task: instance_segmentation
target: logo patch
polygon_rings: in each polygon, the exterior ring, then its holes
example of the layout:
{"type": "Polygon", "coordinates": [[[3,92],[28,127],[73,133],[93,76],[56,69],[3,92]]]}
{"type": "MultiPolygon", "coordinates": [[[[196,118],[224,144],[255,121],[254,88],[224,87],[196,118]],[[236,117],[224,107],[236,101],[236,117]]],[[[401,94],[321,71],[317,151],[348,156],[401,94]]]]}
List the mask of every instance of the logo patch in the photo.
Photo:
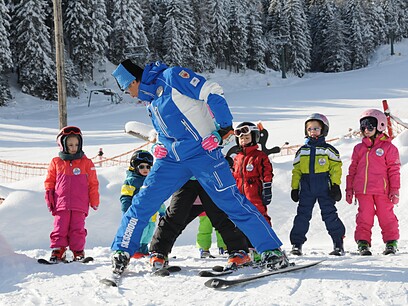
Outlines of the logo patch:
{"type": "Polygon", "coordinates": [[[164,87],[160,86],[156,89],[156,94],[158,97],[162,97],[161,96],[163,92],[163,88],[164,87]]]}
{"type": "Polygon", "coordinates": [[[181,78],[186,78],[186,79],[190,77],[188,72],[187,72],[184,70],[182,70],[179,74],[179,76],[183,77],[181,78]]]}
{"type": "Polygon", "coordinates": [[[378,148],[376,151],[376,155],[378,156],[382,156],[384,154],[384,150],[382,148],[378,148]]]}
{"type": "Polygon", "coordinates": [[[197,77],[193,77],[190,82],[191,85],[195,87],[197,86],[200,81],[197,77]]]}
{"type": "Polygon", "coordinates": [[[322,158],[319,158],[318,162],[320,166],[321,165],[322,166],[326,164],[326,159],[322,158]]]}
{"type": "Polygon", "coordinates": [[[246,167],[246,169],[249,173],[250,172],[254,170],[254,166],[252,164],[248,164],[246,167]]]}
{"type": "Polygon", "coordinates": [[[79,175],[81,172],[80,168],[74,168],[73,171],[74,176],[75,175],[79,175]]]}

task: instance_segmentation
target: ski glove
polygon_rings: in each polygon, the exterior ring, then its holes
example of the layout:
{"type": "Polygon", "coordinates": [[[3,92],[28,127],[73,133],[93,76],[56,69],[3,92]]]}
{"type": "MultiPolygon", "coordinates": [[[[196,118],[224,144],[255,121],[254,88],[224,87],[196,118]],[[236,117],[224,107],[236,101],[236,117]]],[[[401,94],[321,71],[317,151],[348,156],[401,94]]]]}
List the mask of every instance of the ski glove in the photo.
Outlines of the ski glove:
{"type": "Polygon", "coordinates": [[[45,200],[47,204],[48,208],[49,211],[52,212],[55,206],[54,191],[55,190],[46,190],[45,195],[45,200]]]}
{"type": "Polygon", "coordinates": [[[398,204],[399,202],[399,191],[395,189],[391,189],[389,193],[389,197],[390,201],[394,204],[398,204]]]}
{"type": "Polygon", "coordinates": [[[201,143],[201,144],[205,151],[206,150],[211,151],[217,148],[221,140],[222,140],[220,135],[218,132],[214,131],[210,134],[211,135],[206,136],[201,143]]]}
{"type": "Polygon", "coordinates": [[[98,211],[98,206],[100,205],[90,205],[92,209],[96,211],[97,209],[98,211]]]}
{"type": "Polygon", "coordinates": [[[351,191],[346,190],[346,201],[348,204],[352,204],[353,200],[353,192],[351,191]]]}
{"type": "Polygon", "coordinates": [[[157,143],[153,145],[152,150],[153,154],[156,159],[161,159],[166,157],[168,152],[166,148],[161,144],[157,143]]]}
{"type": "Polygon", "coordinates": [[[340,188],[340,186],[336,184],[332,184],[331,189],[329,191],[329,195],[337,202],[339,202],[341,200],[342,196],[340,188]]]}
{"type": "Polygon", "coordinates": [[[234,135],[234,131],[232,126],[226,126],[228,127],[218,129],[218,132],[222,140],[222,142],[223,143],[219,144],[224,146],[228,144],[232,141],[233,141],[235,137],[234,135]]]}
{"type": "Polygon", "coordinates": [[[291,192],[291,197],[292,201],[297,202],[299,201],[299,189],[293,189],[291,192]]]}
{"type": "Polygon", "coordinates": [[[265,182],[264,184],[263,182],[262,199],[263,205],[265,205],[265,206],[270,204],[272,197],[272,182],[265,182]]]}

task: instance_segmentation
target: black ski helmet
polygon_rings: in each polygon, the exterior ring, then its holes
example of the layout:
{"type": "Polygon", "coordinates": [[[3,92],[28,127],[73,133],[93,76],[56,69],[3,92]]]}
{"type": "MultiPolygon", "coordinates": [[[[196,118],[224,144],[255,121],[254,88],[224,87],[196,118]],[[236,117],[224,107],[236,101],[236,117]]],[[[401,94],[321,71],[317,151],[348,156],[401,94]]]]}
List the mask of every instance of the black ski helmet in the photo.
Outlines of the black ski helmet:
{"type": "MultiPolygon", "coordinates": [[[[251,143],[250,143],[246,146],[251,146],[255,145],[259,142],[260,136],[260,131],[257,125],[251,122],[241,122],[234,130],[234,134],[237,136],[236,131],[237,130],[246,126],[247,126],[251,134],[251,143]]],[[[236,137],[236,143],[239,147],[240,146],[239,142],[239,138],[240,137],[236,137]]]]}
{"type": "Polygon", "coordinates": [[[132,155],[130,161],[130,167],[134,170],[136,169],[138,165],[142,163],[146,163],[151,166],[153,165],[153,155],[148,152],[149,151],[143,150],[136,150],[132,155]]]}
{"type": "Polygon", "coordinates": [[[322,129],[321,135],[325,137],[328,135],[329,129],[329,122],[326,116],[322,114],[318,113],[314,113],[309,116],[308,117],[305,122],[305,136],[307,137],[308,135],[306,126],[309,121],[318,121],[321,123],[322,129]]]}
{"type": "Polygon", "coordinates": [[[61,152],[68,153],[68,149],[67,146],[66,141],[69,136],[73,136],[77,137],[79,142],[77,154],[78,153],[82,151],[83,142],[81,129],[75,126],[66,126],[60,130],[57,136],[56,141],[59,147],[61,152]]]}

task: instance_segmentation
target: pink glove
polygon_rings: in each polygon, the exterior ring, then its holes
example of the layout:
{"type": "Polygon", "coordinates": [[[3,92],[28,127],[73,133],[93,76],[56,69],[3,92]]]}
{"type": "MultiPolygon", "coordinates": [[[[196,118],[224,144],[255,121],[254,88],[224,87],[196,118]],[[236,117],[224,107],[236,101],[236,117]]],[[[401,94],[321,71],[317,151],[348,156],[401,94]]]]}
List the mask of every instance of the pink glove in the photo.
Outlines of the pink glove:
{"type": "Polygon", "coordinates": [[[399,202],[399,191],[394,189],[391,189],[389,193],[389,197],[390,201],[394,204],[398,204],[399,202]]]}
{"type": "Polygon", "coordinates": [[[217,148],[221,139],[221,137],[218,132],[214,131],[209,136],[205,137],[201,143],[201,144],[205,151],[206,150],[211,151],[217,148]]]}
{"type": "Polygon", "coordinates": [[[54,194],[54,190],[46,190],[45,195],[45,200],[47,204],[48,208],[49,211],[52,212],[54,208],[55,204],[54,194]]]}
{"type": "Polygon", "coordinates": [[[157,159],[161,159],[165,157],[166,157],[168,152],[166,148],[161,144],[156,143],[153,148],[153,154],[157,159]]]}
{"type": "Polygon", "coordinates": [[[352,204],[353,200],[353,193],[351,191],[347,191],[346,189],[346,201],[348,204],[352,204]]]}

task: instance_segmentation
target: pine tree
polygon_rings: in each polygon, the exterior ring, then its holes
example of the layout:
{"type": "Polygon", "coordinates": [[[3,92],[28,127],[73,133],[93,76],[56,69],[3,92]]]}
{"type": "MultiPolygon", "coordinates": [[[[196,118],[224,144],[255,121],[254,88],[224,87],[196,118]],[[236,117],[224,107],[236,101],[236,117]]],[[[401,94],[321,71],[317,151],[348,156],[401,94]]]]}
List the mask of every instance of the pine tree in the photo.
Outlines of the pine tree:
{"type": "Polygon", "coordinates": [[[106,59],[108,46],[108,38],[109,34],[112,30],[109,19],[107,17],[107,13],[105,3],[104,1],[96,0],[92,0],[94,11],[93,10],[92,26],[93,30],[92,43],[92,52],[94,63],[97,62],[100,64],[104,64],[106,59]]]}
{"type": "Polygon", "coordinates": [[[118,0],[113,2],[113,6],[111,14],[112,27],[112,31],[110,34],[110,40],[109,59],[116,64],[127,58],[131,58],[140,65],[146,62],[149,55],[149,50],[142,17],[142,11],[138,0],[118,0]]]}
{"type": "Polygon", "coordinates": [[[266,46],[264,40],[263,33],[263,29],[261,21],[262,16],[261,13],[262,13],[257,6],[257,3],[250,1],[248,9],[249,12],[248,17],[248,39],[247,43],[248,49],[248,55],[247,64],[248,68],[255,70],[264,74],[266,70],[265,60],[264,62],[265,54],[265,50],[266,46]]]}
{"type": "Polygon", "coordinates": [[[3,37],[0,41],[0,107],[6,105],[7,101],[11,99],[11,94],[7,79],[5,73],[7,69],[11,68],[13,63],[12,58],[8,36],[9,36],[10,19],[11,19],[8,13],[8,9],[5,4],[4,0],[0,0],[0,37],[3,37]]]}
{"type": "Polygon", "coordinates": [[[57,91],[55,65],[52,54],[51,49],[49,28],[46,27],[44,22],[45,18],[45,14],[46,0],[22,0],[15,8],[15,13],[17,24],[15,24],[15,57],[19,73],[19,83],[21,84],[23,92],[46,100],[56,100],[57,96],[57,91]]]}
{"type": "Polygon", "coordinates": [[[183,17],[180,10],[177,0],[170,0],[168,3],[166,17],[167,21],[165,23],[164,27],[164,31],[163,48],[165,53],[164,56],[164,60],[167,65],[181,65],[183,61],[183,57],[182,52],[183,48],[181,28],[179,26],[179,20],[183,17]]]}
{"type": "Polygon", "coordinates": [[[230,67],[230,70],[234,72],[239,72],[246,69],[246,63],[248,55],[247,50],[247,43],[248,35],[247,26],[246,1],[237,2],[233,1],[230,3],[229,22],[229,30],[230,42],[228,50],[227,62],[230,67]]]}
{"type": "Polygon", "coordinates": [[[311,40],[306,15],[304,9],[304,3],[300,0],[289,0],[287,3],[287,10],[286,14],[290,28],[287,57],[288,66],[288,70],[292,71],[296,76],[301,77],[310,69],[310,64],[311,60],[310,56],[311,44],[311,40]]]}
{"type": "Polygon", "coordinates": [[[207,0],[207,6],[209,18],[209,35],[211,42],[209,49],[210,56],[212,57],[216,67],[221,68],[226,68],[226,56],[228,48],[230,41],[227,8],[224,0],[207,0]]]}

